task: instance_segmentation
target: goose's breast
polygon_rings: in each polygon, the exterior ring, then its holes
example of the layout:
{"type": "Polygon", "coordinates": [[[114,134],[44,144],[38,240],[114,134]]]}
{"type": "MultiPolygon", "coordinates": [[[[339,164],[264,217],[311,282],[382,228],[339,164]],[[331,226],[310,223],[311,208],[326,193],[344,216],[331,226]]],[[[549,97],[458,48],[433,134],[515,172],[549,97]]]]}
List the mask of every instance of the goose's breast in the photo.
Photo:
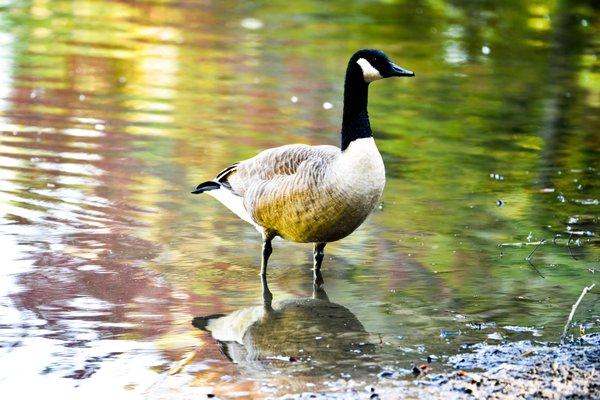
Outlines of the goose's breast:
{"type": "Polygon", "coordinates": [[[373,138],[365,138],[353,141],[336,162],[332,169],[334,182],[333,185],[343,191],[343,195],[357,206],[364,204],[367,208],[374,205],[381,195],[385,184],[385,170],[382,158],[374,142],[373,138]]]}
{"type": "Polygon", "coordinates": [[[318,197],[308,196],[301,198],[291,198],[285,202],[285,207],[277,212],[273,211],[261,215],[269,217],[261,220],[262,225],[271,229],[286,239],[298,242],[331,242],[344,238],[360,226],[372,210],[379,196],[374,195],[349,198],[339,191],[333,189],[321,193],[318,197]]]}

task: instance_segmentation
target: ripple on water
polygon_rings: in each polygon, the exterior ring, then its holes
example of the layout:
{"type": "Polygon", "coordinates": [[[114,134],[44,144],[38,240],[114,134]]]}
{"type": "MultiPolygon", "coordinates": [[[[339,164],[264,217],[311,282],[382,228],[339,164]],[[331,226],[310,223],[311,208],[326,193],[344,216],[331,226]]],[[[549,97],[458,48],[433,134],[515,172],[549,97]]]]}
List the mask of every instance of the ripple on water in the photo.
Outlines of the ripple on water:
{"type": "MultiPolygon", "coordinates": [[[[593,20],[584,8],[555,7],[552,2],[514,2],[491,12],[483,2],[454,2],[450,10],[423,2],[363,4],[334,1],[313,14],[314,5],[299,1],[279,8],[265,2],[242,7],[225,2],[102,2],[51,0],[13,3],[0,14],[0,243],[3,258],[0,270],[0,377],[5,392],[30,397],[55,393],[66,398],[93,397],[110,386],[118,396],[174,398],[207,394],[228,395],[284,394],[288,391],[335,391],[354,386],[361,391],[381,373],[407,380],[429,354],[438,354],[440,371],[448,357],[485,340],[523,338],[556,340],[574,300],[594,276],[592,267],[598,258],[596,94],[593,76],[593,23],[581,30],[580,19],[593,20]],[[269,273],[275,301],[289,302],[287,308],[249,332],[275,326],[263,334],[223,343],[189,324],[192,318],[217,314],[249,315],[264,308],[259,278],[260,237],[208,196],[189,196],[189,189],[231,163],[255,155],[260,149],[291,143],[338,144],[344,69],[349,53],[366,43],[376,43],[407,68],[417,71],[416,79],[372,84],[369,111],[387,171],[384,203],[353,236],[327,246],[323,277],[329,300],[345,310],[335,332],[328,331],[329,313],[289,306],[296,299],[313,299],[310,246],[276,241],[269,273]],[[559,23],[542,26],[527,16],[539,8],[559,23]],[[530,260],[547,278],[541,279],[524,260],[535,242],[545,240],[530,260]],[[503,51],[507,26],[511,30],[510,51],[503,51]]],[[[595,329],[596,305],[586,298],[577,314],[584,329],[595,329]]]]}

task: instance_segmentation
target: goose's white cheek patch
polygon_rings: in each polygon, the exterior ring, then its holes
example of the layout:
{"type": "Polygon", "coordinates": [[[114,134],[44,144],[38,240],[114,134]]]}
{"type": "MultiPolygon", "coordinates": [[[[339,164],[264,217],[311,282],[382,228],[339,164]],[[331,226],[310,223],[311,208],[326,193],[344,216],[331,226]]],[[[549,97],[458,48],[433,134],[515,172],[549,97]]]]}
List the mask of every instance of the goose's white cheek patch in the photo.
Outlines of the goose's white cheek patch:
{"type": "Polygon", "coordinates": [[[375,68],[364,58],[357,59],[357,64],[361,67],[363,74],[364,80],[367,82],[372,82],[383,78],[379,71],[375,68]]]}

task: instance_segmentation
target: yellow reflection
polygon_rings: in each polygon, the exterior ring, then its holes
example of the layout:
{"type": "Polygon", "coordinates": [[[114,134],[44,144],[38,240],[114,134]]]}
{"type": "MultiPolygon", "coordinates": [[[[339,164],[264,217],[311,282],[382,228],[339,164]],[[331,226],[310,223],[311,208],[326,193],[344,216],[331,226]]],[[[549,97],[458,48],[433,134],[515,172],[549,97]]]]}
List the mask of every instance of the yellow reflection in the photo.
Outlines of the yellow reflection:
{"type": "Polygon", "coordinates": [[[549,30],[551,27],[551,20],[548,18],[529,18],[528,21],[528,26],[534,30],[543,31],[549,30]]]}
{"type": "Polygon", "coordinates": [[[52,11],[50,9],[50,0],[33,0],[31,8],[31,14],[35,17],[40,19],[47,18],[52,15],[52,11]]]}
{"type": "Polygon", "coordinates": [[[534,30],[543,31],[549,30],[551,27],[550,13],[552,13],[548,4],[533,4],[529,5],[528,9],[530,13],[533,17],[529,18],[527,21],[528,26],[534,30]]]}

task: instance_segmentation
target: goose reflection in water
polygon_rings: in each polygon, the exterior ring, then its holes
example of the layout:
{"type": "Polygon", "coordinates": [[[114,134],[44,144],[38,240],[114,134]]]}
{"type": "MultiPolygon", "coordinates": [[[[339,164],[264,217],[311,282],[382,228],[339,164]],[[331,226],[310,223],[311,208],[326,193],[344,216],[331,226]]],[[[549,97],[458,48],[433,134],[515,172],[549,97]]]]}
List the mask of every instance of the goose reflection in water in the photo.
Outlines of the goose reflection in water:
{"type": "MultiPolygon", "coordinates": [[[[246,366],[255,369],[291,366],[297,371],[321,373],[319,366],[331,371],[337,366],[342,367],[354,366],[360,362],[362,367],[367,366],[370,357],[374,352],[375,345],[369,342],[369,335],[355,315],[344,306],[331,302],[322,286],[318,284],[313,285],[313,296],[306,298],[293,298],[274,302],[265,275],[262,279],[263,305],[241,309],[226,315],[216,315],[194,318],[192,323],[195,327],[210,332],[213,338],[219,342],[223,351],[228,358],[242,367],[246,366]]],[[[319,271],[314,282],[323,282],[319,271]]]]}

